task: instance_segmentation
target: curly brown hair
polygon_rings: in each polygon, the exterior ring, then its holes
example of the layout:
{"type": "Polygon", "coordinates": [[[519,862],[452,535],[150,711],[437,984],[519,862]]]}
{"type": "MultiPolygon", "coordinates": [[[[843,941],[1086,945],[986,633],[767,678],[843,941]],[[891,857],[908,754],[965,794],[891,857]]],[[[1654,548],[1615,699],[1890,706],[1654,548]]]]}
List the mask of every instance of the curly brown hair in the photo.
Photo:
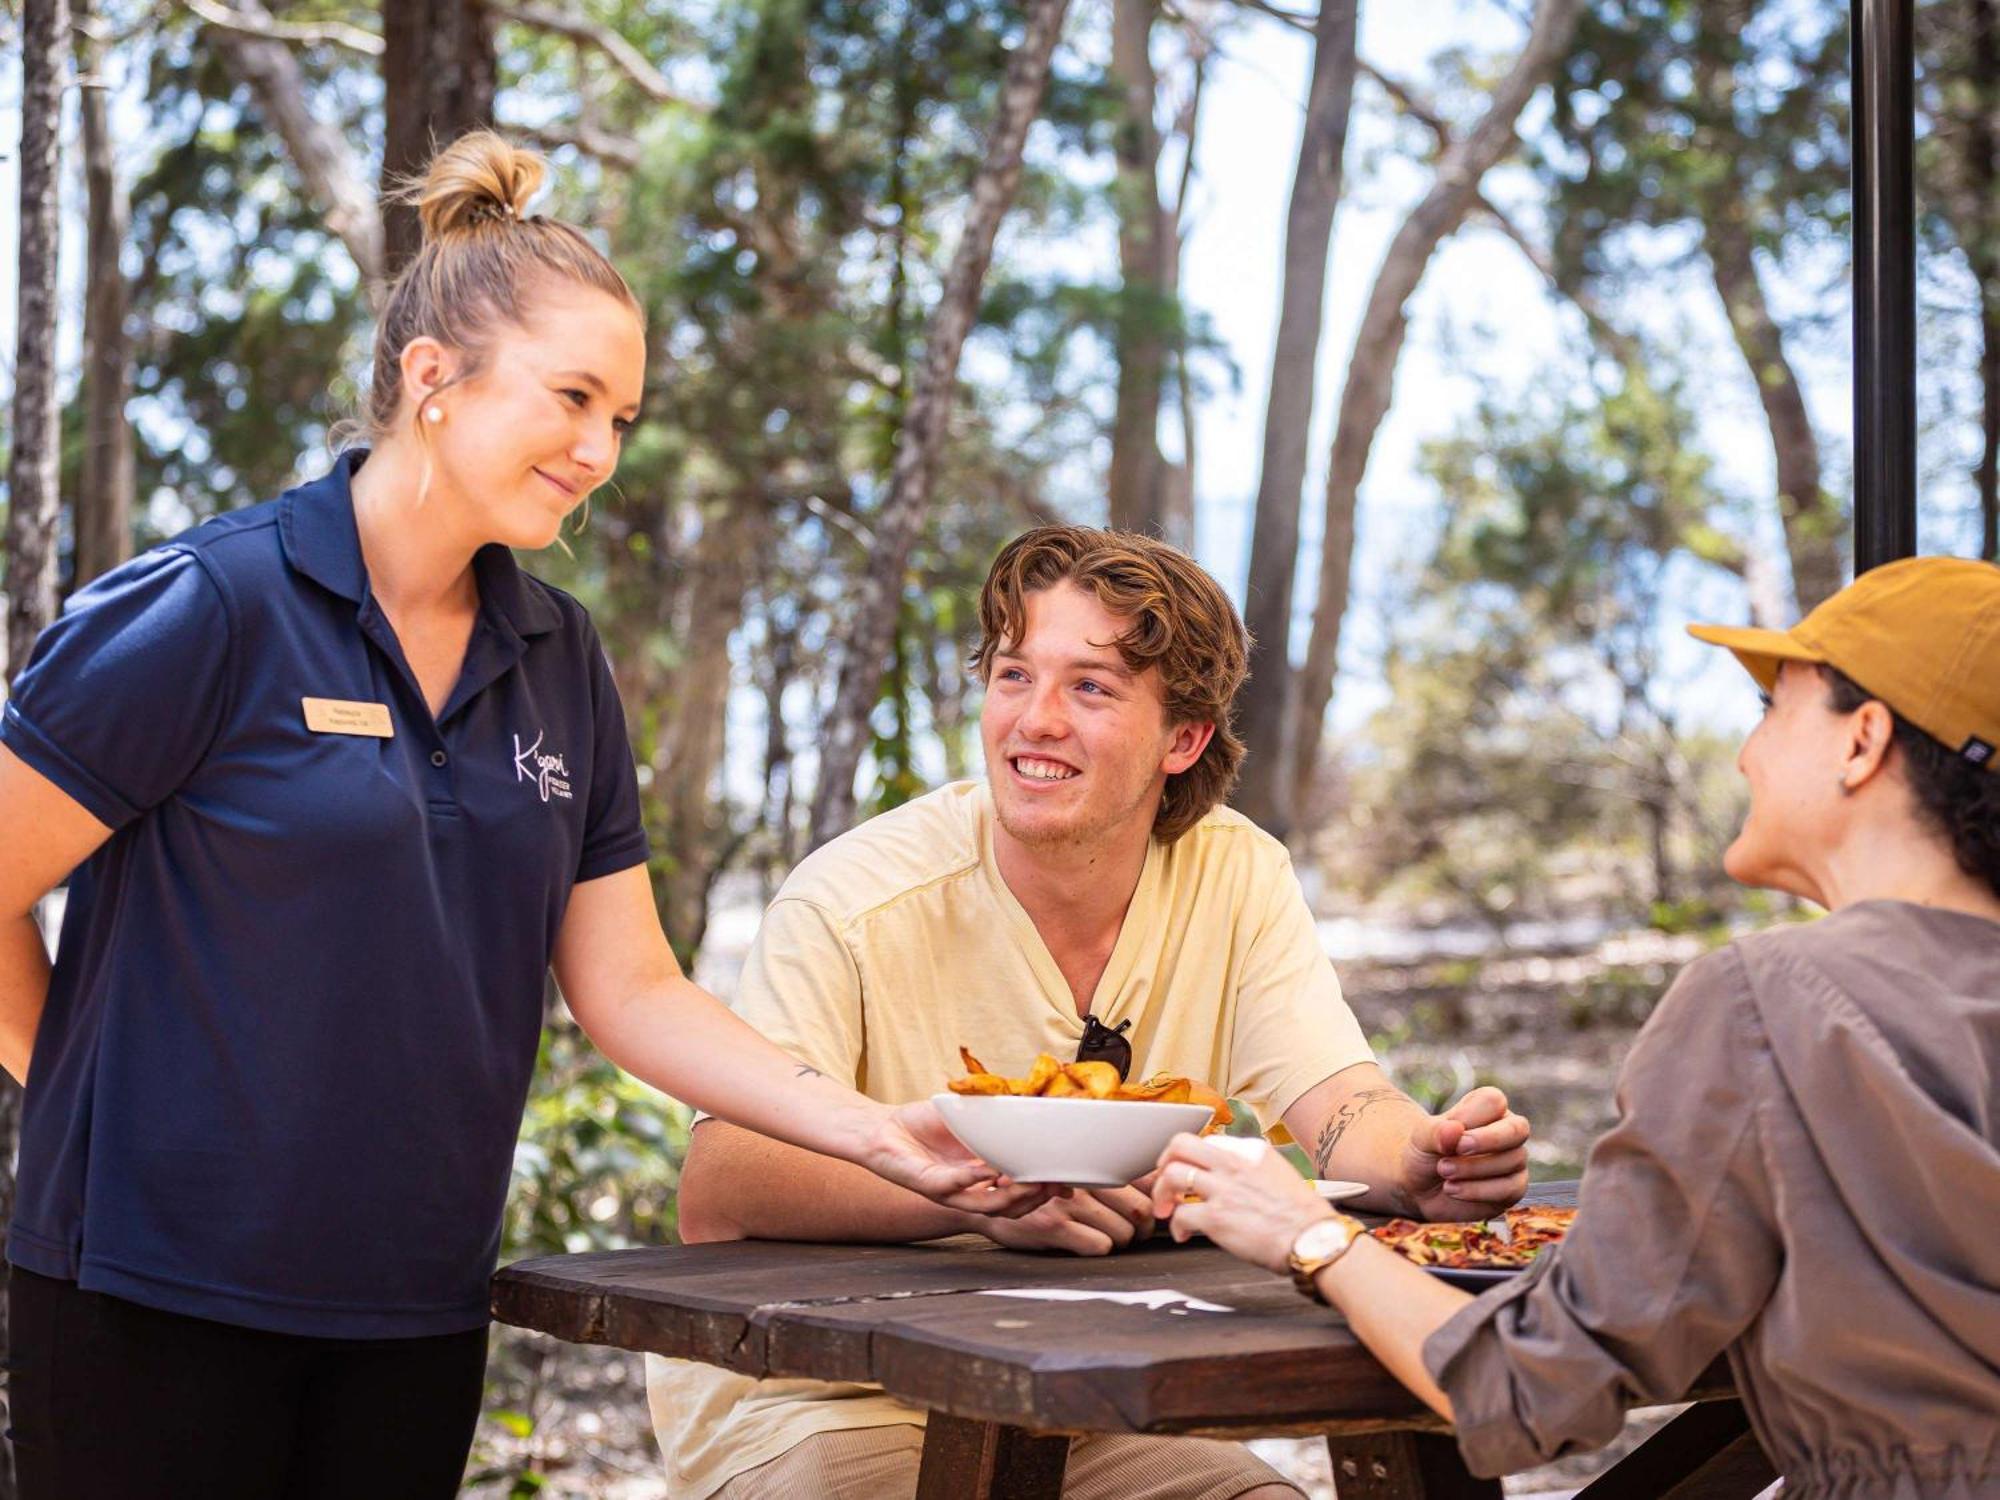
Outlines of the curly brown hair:
{"type": "Polygon", "coordinates": [[[1136,674],[1157,666],[1168,723],[1213,723],[1216,731],[1194,765],[1168,778],[1152,831],[1161,843],[1172,843],[1226,799],[1237,777],[1245,749],[1233,726],[1234,700],[1247,675],[1250,638],[1233,604],[1210,575],[1182,551],[1142,534],[1079,526],[1045,526],[1028,531],[1007,544],[993,562],[979,598],[980,642],[968,665],[983,684],[988,680],[996,651],[1019,643],[1026,628],[1026,596],[1068,581],[1087,591],[1110,613],[1131,623],[1114,643],[1126,667],[1136,674]]]}

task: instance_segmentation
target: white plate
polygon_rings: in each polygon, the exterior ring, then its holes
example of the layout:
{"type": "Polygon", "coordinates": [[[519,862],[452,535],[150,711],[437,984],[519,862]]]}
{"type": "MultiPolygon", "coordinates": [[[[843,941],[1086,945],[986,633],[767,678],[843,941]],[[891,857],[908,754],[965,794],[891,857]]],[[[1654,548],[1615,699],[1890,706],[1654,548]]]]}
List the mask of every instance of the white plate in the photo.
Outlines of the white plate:
{"type": "Polygon", "coordinates": [[[1331,1203],[1344,1201],[1364,1195],[1370,1190],[1367,1184],[1349,1181],[1317,1179],[1311,1179],[1312,1186],[1322,1198],[1331,1203]]]}
{"type": "Polygon", "coordinates": [[[1123,1186],[1151,1171],[1170,1140],[1178,1133],[1199,1131],[1212,1117],[1209,1105],[1003,1095],[960,1095],[946,1092],[931,1097],[951,1131],[983,1159],[1018,1182],[1095,1187],[1123,1186]]]}

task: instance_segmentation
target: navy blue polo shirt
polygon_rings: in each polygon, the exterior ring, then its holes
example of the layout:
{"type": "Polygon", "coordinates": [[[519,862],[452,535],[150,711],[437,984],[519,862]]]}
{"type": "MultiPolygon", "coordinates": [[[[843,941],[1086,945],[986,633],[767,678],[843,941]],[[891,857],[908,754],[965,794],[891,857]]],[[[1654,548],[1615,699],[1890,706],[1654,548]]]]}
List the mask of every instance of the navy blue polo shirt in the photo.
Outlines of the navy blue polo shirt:
{"type": "Polygon", "coordinates": [[[367,583],[347,480],[366,454],[351,452],[323,479],[204,525],[95,581],[42,636],[4,711],[4,743],[115,831],[75,876],[27,1092],[9,1260],[30,1270],[161,1309],[269,1330],[338,1337],[409,1337],[482,1326],[515,1140],[537,1051],[545,975],[572,886],[646,859],[634,768],[614,680],[584,608],[489,545],[474,559],[481,606],[459,683],[435,720],[367,583]],[[308,727],[305,698],[334,701],[333,731],[308,727]],[[390,737],[346,732],[385,710],[390,737]]]}

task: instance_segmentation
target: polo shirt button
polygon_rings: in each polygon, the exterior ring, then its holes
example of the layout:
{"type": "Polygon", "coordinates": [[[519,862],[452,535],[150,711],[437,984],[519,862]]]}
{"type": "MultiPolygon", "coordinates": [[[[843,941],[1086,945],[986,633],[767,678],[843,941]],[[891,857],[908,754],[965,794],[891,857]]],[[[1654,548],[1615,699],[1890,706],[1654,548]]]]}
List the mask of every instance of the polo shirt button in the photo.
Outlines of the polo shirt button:
{"type": "Polygon", "coordinates": [[[430,758],[432,765],[442,769],[448,762],[448,757],[445,751],[439,749],[432,752],[430,758]]]}

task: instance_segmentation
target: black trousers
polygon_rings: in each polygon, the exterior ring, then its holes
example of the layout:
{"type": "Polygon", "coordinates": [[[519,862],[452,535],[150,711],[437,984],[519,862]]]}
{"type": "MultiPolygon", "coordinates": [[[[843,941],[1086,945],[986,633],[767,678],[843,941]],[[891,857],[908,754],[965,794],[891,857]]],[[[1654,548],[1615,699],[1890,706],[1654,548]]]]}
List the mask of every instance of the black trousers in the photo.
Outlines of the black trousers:
{"type": "Polygon", "coordinates": [[[457,1493],[481,1402],[487,1331],[408,1339],[345,1340],[270,1333],[152,1309],[13,1268],[9,1288],[11,1425],[21,1500],[448,1500],[457,1493]]]}

